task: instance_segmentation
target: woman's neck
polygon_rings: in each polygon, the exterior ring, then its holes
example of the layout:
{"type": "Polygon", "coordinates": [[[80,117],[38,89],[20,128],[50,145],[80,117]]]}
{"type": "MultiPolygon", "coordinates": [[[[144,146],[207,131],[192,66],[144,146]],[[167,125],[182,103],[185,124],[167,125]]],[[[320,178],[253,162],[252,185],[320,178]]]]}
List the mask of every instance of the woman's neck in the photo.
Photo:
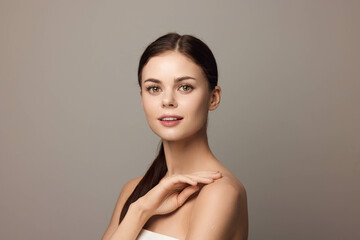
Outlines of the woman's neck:
{"type": "Polygon", "coordinates": [[[168,171],[166,175],[183,174],[206,170],[211,170],[206,168],[212,163],[217,162],[217,160],[210,150],[208,143],[206,131],[205,133],[196,135],[188,139],[180,141],[169,141],[163,140],[164,149],[168,171]]]}

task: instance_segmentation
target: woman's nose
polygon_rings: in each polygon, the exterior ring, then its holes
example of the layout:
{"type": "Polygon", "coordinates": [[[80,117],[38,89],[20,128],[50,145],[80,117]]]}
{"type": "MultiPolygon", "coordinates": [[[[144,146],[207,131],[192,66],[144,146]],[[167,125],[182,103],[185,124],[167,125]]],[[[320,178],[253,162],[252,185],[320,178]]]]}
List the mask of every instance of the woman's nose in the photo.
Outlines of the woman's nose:
{"type": "Polygon", "coordinates": [[[175,98],[174,93],[170,91],[166,91],[168,92],[164,92],[162,100],[162,106],[163,108],[168,107],[177,107],[177,102],[175,98]]]}

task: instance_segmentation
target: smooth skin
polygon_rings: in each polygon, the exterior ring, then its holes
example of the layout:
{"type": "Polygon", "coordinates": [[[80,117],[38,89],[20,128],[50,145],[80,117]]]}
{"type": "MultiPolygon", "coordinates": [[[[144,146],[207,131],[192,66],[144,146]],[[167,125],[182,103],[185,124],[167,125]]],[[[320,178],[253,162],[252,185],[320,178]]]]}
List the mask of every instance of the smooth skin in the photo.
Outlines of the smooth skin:
{"type": "Polygon", "coordinates": [[[111,221],[102,239],[107,240],[135,240],[142,228],[179,239],[194,240],[204,239],[211,240],[247,240],[248,230],[247,198],[245,189],[238,179],[216,159],[209,148],[206,131],[208,112],[217,108],[220,102],[221,94],[221,88],[217,86],[213,90],[209,90],[208,82],[201,68],[190,59],[176,51],[169,51],[151,58],[142,70],[142,83],[140,93],[142,97],[142,104],[149,126],[163,141],[168,171],[164,178],[150,191],[131,205],[123,221],[118,225],[121,210],[125,202],[142,177],[131,180],[125,184],[121,192],[114,210],[111,221]],[[183,119],[175,126],[169,127],[163,126],[158,119],[164,114],[181,116],[183,119]]]}

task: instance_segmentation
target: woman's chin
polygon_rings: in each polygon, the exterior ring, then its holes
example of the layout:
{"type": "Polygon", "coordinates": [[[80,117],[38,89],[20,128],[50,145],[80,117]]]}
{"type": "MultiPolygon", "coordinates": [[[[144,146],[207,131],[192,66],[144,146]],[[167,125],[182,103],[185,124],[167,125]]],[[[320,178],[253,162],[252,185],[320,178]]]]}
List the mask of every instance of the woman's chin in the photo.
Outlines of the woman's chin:
{"type": "Polygon", "coordinates": [[[168,142],[180,141],[186,138],[182,137],[184,136],[172,135],[158,135],[162,140],[163,141],[170,141],[168,142]]]}
{"type": "MultiPolygon", "coordinates": [[[[185,129],[161,129],[155,128],[157,129],[151,128],[154,133],[158,136],[164,141],[184,141],[184,140],[188,141],[193,138],[197,138],[198,137],[204,133],[206,134],[206,130],[203,133],[203,128],[199,129],[187,129],[188,131],[183,130],[185,129]]],[[[205,130],[206,128],[206,126],[205,125],[205,130]]]]}
{"type": "Polygon", "coordinates": [[[163,133],[153,132],[158,136],[164,141],[180,141],[184,140],[188,138],[188,136],[187,136],[182,133],[176,132],[178,133],[163,133]]]}

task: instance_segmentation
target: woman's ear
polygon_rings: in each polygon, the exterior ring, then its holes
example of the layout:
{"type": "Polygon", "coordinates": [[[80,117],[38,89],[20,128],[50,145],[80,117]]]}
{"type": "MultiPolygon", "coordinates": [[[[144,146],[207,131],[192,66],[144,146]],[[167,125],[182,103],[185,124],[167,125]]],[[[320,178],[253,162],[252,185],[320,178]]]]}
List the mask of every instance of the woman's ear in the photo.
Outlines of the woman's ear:
{"type": "Polygon", "coordinates": [[[215,87],[212,91],[210,97],[209,106],[208,108],[210,111],[215,110],[218,106],[220,102],[221,98],[221,88],[219,86],[215,86],[215,87]]]}

